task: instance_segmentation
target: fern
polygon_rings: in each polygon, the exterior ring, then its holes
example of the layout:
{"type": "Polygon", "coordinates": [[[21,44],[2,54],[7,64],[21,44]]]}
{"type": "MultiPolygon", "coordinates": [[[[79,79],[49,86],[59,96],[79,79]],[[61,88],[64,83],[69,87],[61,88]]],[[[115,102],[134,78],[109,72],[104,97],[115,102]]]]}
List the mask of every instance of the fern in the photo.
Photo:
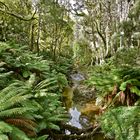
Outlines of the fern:
{"type": "Polygon", "coordinates": [[[7,123],[12,124],[18,127],[27,127],[25,128],[33,131],[35,131],[35,127],[38,125],[36,123],[29,119],[23,118],[9,118],[4,121],[7,123]]]}
{"type": "MultiPolygon", "coordinates": [[[[12,126],[14,125],[18,127],[23,126],[25,126],[26,130],[31,131],[30,129],[32,128],[32,132],[35,126],[31,126],[29,122],[22,119],[14,119],[13,117],[25,116],[27,117],[26,113],[27,115],[31,114],[36,111],[36,108],[33,106],[26,106],[26,103],[31,101],[27,100],[34,96],[30,94],[29,95],[29,88],[25,83],[20,81],[16,81],[16,82],[10,85],[4,89],[0,92],[0,104],[1,102],[0,109],[0,120],[3,120],[8,123],[13,125],[9,125],[7,126],[12,126]],[[16,124],[21,124],[20,126],[16,124]],[[10,119],[11,117],[13,119],[10,119]],[[7,119],[8,117],[9,119],[7,119]]],[[[13,128],[12,131],[9,132],[9,134],[12,134],[13,132],[13,128]]],[[[31,120],[30,121],[31,123],[31,120]]]]}
{"type": "Polygon", "coordinates": [[[93,73],[90,77],[86,82],[87,82],[89,86],[95,86],[100,93],[102,93],[102,96],[104,96],[113,90],[115,84],[116,86],[116,84],[119,85],[121,81],[121,79],[118,74],[116,69],[114,69],[108,72],[105,71],[100,73],[93,73]]]}
{"type": "Polygon", "coordinates": [[[101,123],[102,129],[108,136],[113,137],[115,136],[115,139],[120,140],[139,140],[140,130],[140,117],[139,119],[140,111],[139,106],[134,106],[132,107],[120,107],[113,109],[111,109],[104,114],[101,118],[101,123]]]}
{"type": "Polygon", "coordinates": [[[3,140],[9,140],[8,136],[6,135],[7,133],[11,134],[9,135],[12,139],[17,140],[15,139],[20,140],[30,140],[27,136],[26,134],[25,136],[25,133],[17,128],[2,121],[0,121],[0,139],[3,140]],[[4,134],[5,133],[5,136],[4,134]]]}
{"type": "MultiPolygon", "coordinates": [[[[89,86],[95,86],[97,90],[98,95],[96,96],[102,96],[102,97],[107,99],[107,103],[110,99],[111,101],[117,104],[129,105],[133,105],[136,102],[138,98],[137,96],[140,96],[140,86],[139,88],[140,82],[140,68],[138,67],[132,67],[134,68],[126,67],[121,67],[117,69],[111,69],[108,71],[101,71],[91,72],[91,74],[90,78],[86,81],[89,86]],[[115,89],[114,91],[114,87],[118,87],[115,89]]],[[[105,66],[100,66],[101,68],[105,66]]]]}
{"type": "Polygon", "coordinates": [[[21,96],[17,95],[13,97],[8,100],[0,105],[0,111],[2,111],[8,109],[8,108],[13,106],[26,100],[32,97],[32,95],[25,95],[21,96]]]}
{"type": "Polygon", "coordinates": [[[8,136],[0,133],[0,140],[9,140],[8,136]]]}
{"type": "Polygon", "coordinates": [[[0,133],[6,133],[4,134],[12,132],[12,127],[3,121],[0,121],[0,133]]]}
{"type": "Polygon", "coordinates": [[[45,135],[41,136],[37,138],[31,139],[32,140],[46,140],[48,137],[48,135],[45,135]]]}
{"type": "Polygon", "coordinates": [[[31,112],[35,110],[33,108],[21,107],[14,107],[14,108],[6,110],[0,112],[0,118],[14,116],[18,116],[19,114],[19,116],[30,111],[31,112]]]}
{"type": "Polygon", "coordinates": [[[11,134],[10,132],[10,137],[14,140],[30,140],[28,136],[22,131],[16,127],[13,126],[13,129],[11,134]]]}
{"type": "Polygon", "coordinates": [[[58,121],[59,122],[67,119],[67,116],[65,110],[62,106],[62,104],[60,100],[62,89],[68,84],[66,76],[59,72],[67,73],[68,69],[71,64],[67,60],[64,64],[61,59],[54,67],[54,61],[48,60],[44,60],[43,56],[38,56],[30,51],[24,46],[22,47],[18,45],[12,45],[4,43],[0,43],[1,48],[0,49],[0,57],[1,55],[0,64],[0,76],[5,80],[1,81],[0,79],[1,88],[0,93],[0,121],[2,121],[13,130],[7,132],[1,131],[0,132],[3,138],[8,139],[7,134],[12,139],[17,140],[15,139],[21,140],[32,139],[29,137],[36,137],[35,140],[43,140],[48,136],[43,136],[37,139],[36,133],[42,130],[47,128],[52,129],[59,129],[58,121]],[[33,122],[37,122],[36,126],[33,122]],[[53,62],[53,66],[52,67],[51,62],[53,62]],[[13,134],[16,133],[16,135],[13,134]]]}

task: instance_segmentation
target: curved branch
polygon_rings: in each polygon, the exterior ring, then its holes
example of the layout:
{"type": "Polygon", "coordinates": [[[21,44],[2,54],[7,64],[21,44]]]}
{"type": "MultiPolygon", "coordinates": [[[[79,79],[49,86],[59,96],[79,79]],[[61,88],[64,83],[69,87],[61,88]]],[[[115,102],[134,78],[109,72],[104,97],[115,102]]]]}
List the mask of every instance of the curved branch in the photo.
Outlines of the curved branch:
{"type": "Polygon", "coordinates": [[[1,4],[9,10],[9,7],[4,3],[0,1],[0,5],[1,4]]]}
{"type": "Polygon", "coordinates": [[[97,21],[95,21],[96,27],[97,32],[101,38],[103,42],[105,47],[106,47],[106,41],[104,37],[100,31],[99,30],[98,24],[97,21]]]}
{"type": "Polygon", "coordinates": [[[24,21],[28,21],[36,19],[36,18],[34,17],[36,13],[36,9],[31,18],[25,18],[20,15],[15,14],[9,11],[9,8],[5,3],[1,2],[0,3],[1,4],[7,9],[7,11],[0,8],[0,12],[4,13],[19,19],[24,21]]]}
{"type": "Polygon", "coordinates": [[[35,12],[31,18],[28,18],[28,19],[16,14],[12,13],[11,12],[0,9],[0,12],[4,13],[19,19],[24,21],[28,21],[36,19],[34,16],[36,12],[35,12]]]}

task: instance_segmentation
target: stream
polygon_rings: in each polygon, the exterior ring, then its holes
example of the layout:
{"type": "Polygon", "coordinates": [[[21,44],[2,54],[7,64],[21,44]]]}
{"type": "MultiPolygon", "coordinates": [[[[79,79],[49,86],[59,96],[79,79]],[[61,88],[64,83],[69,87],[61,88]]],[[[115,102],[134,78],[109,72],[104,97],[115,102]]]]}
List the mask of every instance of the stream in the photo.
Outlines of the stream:
{"type": "MultiPolygon", "coordinates": [[[[100,107],[95,105],[95,93],[94,89],[88,89],[83,83],[86,79],[83,73],[78,72],[76,73],[72,73],[70,76],[72,83],[72,87],[65,87],[63,94],[65,107],[68,111],[70,116],[70,120],[66,123],[68,124],[75,127],[82,129],[95,125],[97,123],[96,121],[96,117],[98,117],[100,111],[100,107]]],[[[104,136],[100,134],[96,134],[96,135],[94,138],[94,140],[107,140],[104,136]]],[[[71,133],[70,131],[66,130],[65,129],[65,134],[70,135],[71,133]]]]}

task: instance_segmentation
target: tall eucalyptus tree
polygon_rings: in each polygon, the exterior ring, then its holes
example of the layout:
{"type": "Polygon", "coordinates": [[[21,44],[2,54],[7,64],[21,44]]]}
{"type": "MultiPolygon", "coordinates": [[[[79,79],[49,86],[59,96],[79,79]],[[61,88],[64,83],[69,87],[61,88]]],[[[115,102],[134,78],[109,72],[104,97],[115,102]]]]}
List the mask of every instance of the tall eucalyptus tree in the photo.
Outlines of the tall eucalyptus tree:
{"type": "MultiPolygon", "coordinates": [[[[93,53],[92,54],[92,61],[96,61],[96,63],[102,63],[106,57],[110,57],[111,56],[120,48],[120,49],[124,47],[130,47],[133,45],[132,41],[133,35],[132,35],[135,29],[134,22],[134,17],[132,21],[130,17],[130,16],[136,4],[139,0],[136,1],[132,0],[106,0],[108,1],[100,0],[85,0],[81,3],[83,4],[82,17],[79,23],[80,27],[82,25],[84,38],[89,42],[89,46],[93,53]],[[131,21],[133,22],[128,22],[131,21]]],[[[76,0],[77,4],[80,1],[76,0]]]]}

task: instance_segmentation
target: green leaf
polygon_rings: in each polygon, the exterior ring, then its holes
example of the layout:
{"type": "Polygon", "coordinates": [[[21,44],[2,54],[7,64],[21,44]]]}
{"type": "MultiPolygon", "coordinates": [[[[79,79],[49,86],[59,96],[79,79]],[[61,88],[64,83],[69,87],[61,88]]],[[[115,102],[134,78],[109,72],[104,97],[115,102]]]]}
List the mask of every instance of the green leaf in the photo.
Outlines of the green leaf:
{"type": "Polygon", "coordinates": [[[135,86],[134,86],[130,88],[130,91],[133,93],[138,94],[136,95],[140,96],[140,90],[135,86]]]}
{"type": "Polygon", "coordinates": [[[63,121],[64,117],[64,115],[60,114],[58,115],[52,116],[47,119],[52,122],[63,121]]]}
{"type": "Polygon", "coordinates": [[[0,111],[8,109],[8,108],[13,106],[17,104],[18,103],[22,103],[22,102],[27,100],[29,98],[33,96],[31,95],[27,94],[29,95],[18,96],[18,95],[13,97],[1,104],[0,105],[0,111]]]}
{"type": "Polygon", "coordinates": [[[24,70],[22,73],[23,77],[26,78],[30,76],[31,72],[30,71],[24,70]]]}
{"type": "Polygon", "coordinates": [[[32,87],[35,81],[35,74],[31,74],[29,80],[27,81],[27,85],[28,87],[32,87]]]}
{"type": "Polygon", "coordinates": [[[45,129],[47,126],[46,122],[45,121],[41,121],[39,124],[39,130],[45,129]]]}
{"type": "Polygon", "coordinates": [[[53,130],[58,130],[59,132],[60,128],[58,125],[57,125],[53,123],[49,123],[48,126],[48,128],[55,129],[53,130]]]}
{"type": "Polygon", "coordinates": [[[45,135],[43,136],[39,137],[35,140],[46,140],[48,136],[49,135],[45,135]]]}
{"type": "Polygon", "coordinates": [[[120,86],[119,88],[121,91],[125,91],[126,90],[127,82],[123,82],[120,86]]]}
{"type": "Polygon", "coordinates": [[[125,91],[128,84],[135,85],[139,85],[140,83],[137,79],[130,79],[124,82],[120,85],[120,90],[125,91]]]}

